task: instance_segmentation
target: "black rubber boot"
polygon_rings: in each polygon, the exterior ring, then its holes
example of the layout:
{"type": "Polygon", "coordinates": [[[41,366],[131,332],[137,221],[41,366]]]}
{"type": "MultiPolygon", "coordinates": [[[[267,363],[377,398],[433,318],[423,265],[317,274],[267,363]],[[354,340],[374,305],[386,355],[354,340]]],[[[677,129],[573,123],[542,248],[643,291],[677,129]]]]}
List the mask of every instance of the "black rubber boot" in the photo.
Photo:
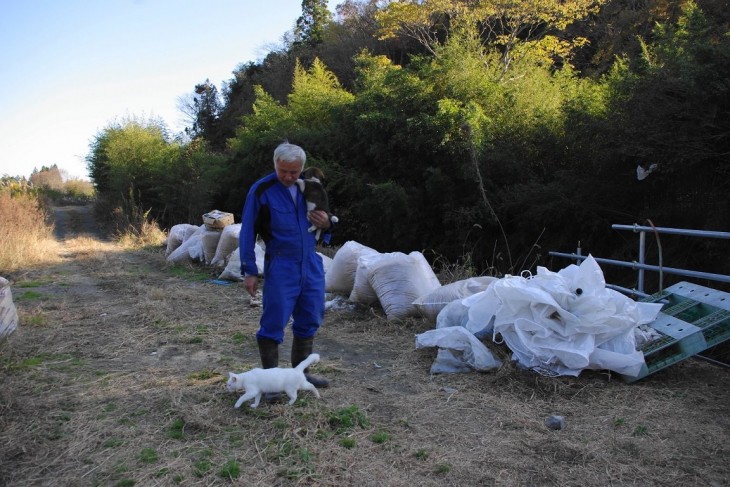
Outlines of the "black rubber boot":
{"type": "MultiPolygon", "coordinates": [[[[313,337],[307,338],[301,338],[294,336],[291,351],[291,359],[292,367],[295,367],[307,358],[312,353],[313,345],[313,337]]],[[[325,388],[329,387],[329,382],[325,379],[310,375],[307,368],[305,371],[305,375],[308,381],[317,388],[325,388]]]]}
{"type": "MultiPolygon", "coordinates": [[[[266,338],[257,338],[258,347],[262,366],[262,368],[266,369],[278,367],[279,355],[279,344],[274,340],[266,338]]],[[[266,402],[278,402],[281,398],[281,393],[265,393],[262,399],[266,402]]]]}

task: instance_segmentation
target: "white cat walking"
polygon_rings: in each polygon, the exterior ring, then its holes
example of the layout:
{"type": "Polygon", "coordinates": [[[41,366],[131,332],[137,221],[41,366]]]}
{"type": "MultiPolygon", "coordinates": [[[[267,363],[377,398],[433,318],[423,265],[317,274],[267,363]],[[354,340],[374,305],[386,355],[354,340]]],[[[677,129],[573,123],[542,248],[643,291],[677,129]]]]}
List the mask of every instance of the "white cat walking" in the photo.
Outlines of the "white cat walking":
{"type": "Polygon", "coordinates": [[[292,405],[296,400],[298,390],[309,390],[319,399],[320,395],[315,386],[306,379],[304,372],[306,368],[320,360],[319,354],[313,353],[294,368],[271,368],[267,369],[257,368],[242,373],[236,374],[229,372],[229,378],[227,384],[227,388],[229,392],[245,390],[244,394],[238,399],[233,407],[238,408],[246,401],[253,398],[254,400],[250,407],[257,408],[263,393],[286,393],[290,399],[288,404],[292,405]]]}

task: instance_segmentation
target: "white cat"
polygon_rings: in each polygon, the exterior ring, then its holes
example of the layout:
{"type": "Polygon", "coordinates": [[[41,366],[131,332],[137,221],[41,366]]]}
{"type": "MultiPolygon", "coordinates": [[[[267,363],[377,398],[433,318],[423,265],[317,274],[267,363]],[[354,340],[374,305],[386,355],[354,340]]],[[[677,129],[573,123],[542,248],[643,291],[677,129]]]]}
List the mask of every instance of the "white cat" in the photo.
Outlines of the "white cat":
{"type": "Polygon", "coordinates": [[[234,407],[239,408],[245,401],[254,398],[251,408],[257,408],[263,393],[286,393],[290,399],[288,404],[291,405],[297,400],[297,390],[310,390],[317,398],[321,397],[313,384],[307,381],[304,370],[312,364],[318,362],[320,358],[319,354],[314,353],[309,356],[295,368],[271,368],[267,369],[257,368],[238,374],[230,372],[227,387],[229,392],[245,390],[244,394],[235,403],[234,407]]]}

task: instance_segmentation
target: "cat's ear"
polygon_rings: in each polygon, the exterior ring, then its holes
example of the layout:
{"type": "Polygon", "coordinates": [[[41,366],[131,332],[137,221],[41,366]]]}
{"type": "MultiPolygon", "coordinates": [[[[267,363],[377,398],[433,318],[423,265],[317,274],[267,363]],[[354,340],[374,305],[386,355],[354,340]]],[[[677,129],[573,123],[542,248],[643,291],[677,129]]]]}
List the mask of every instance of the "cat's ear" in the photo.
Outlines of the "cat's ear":
{"type": "Polygon", "coordinates": [[[235,380],[234,376],[234,373],[233,372],[229,372],[229,376],[230,378],[234,378],[235,380]]]}

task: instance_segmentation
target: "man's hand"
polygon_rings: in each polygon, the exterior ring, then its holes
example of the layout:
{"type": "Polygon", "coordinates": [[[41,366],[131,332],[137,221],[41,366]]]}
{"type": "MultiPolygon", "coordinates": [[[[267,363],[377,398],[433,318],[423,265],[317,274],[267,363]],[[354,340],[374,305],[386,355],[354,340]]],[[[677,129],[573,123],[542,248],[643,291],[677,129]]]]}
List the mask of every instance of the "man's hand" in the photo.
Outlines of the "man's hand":
{"type": "Polygon", "coordinates": [[[324,211],[320,210],[314,210],[309,213],[308,216],[309,221],[317,227],[323,230],[327,230],[331,224],[328,214],[324,211]]]}
{"type": "Polygon", "coordinates": [[[257,291],[258,283],[258,277],[253,275],[249,276],[246,276],[244,280],[244,286],[247,292],[253,297],[255,297],[257,291]]]}

